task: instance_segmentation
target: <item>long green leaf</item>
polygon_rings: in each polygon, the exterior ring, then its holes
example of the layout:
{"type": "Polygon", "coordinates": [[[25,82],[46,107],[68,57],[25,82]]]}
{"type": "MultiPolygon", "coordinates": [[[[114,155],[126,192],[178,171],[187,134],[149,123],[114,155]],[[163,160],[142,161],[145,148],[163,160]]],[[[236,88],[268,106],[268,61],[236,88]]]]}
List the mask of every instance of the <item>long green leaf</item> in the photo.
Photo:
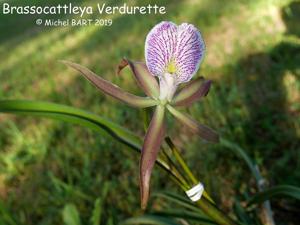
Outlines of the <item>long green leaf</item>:
{"type": "MultiPolygon", "coordinates": [[[[89,112],[73,107],[52,103],[40,101],[18,100],[2,100],[0,103],[0,112],[5,113],[25,115],[43,117],[59,120],[71,123],[80,125],[94,130],[103,134],[105,133],[110,135],[128,146],[132,149],[140,153],[142,146],[142,138],[141,138],[125,128],[117,124],[116,124],[105,118],[89,112]]],[[[161,157],[158,157],[156,161],[163,169],[167,171],[176,178],[178,177],[173,170],[169,166],[161,157]]]]}
{"type": "Polygon", "coordinates": [[[298,187],[293,186],[289,185],[280,185],[273,187],[266,190],[262,192],[255,194],[249,201],[248,205],[257,204],[261,203],[274,197],[289,197],[294,198],[298,200],[300,200],[300,188],[298,187]]]}
{"type": "Polygon", "coordinates": [[[179,218],[189,220],[196,221],[202,224],[216,224],[215,222],[207,218],[196,212],[193,212],[180,209],[172,210],[169,209],[164,211],[153,212],[150,214],[154,215],[168,217],[179,218]]]}
{"type": "Polygon", "coordinates": [[[223,212],[221,211],[213,204],[207,199],[203,196],[200,200],[196,202],[196,204],[188,200],[188,199],[176,194],[167,192],[162,192],[154,194],[157,196],[162,197],[163,197],[186,208],[192,210],[197,213],[201,216],[207,216],[214,220],[217,224],[223,224],[234,225],[238,224],[229,217],[225,217],[223,216],[223,212]],[[197,206],[198,204],[199,208],[197,206]]]}
{"type": "Polygon", "coordinates": [[[136,135],[124,128],[112,122],[105,118],[83,110],[73,107],[52,103],[39,101],[17,100],[2,100],[0,103],[0,112],[7,113],[21,114],[37,116],[43,116],[61,120],[85,126],[92,129],[97,130],[106,131],[112,136],[116,138],[120,141],[132,147],[136,150],[140,150],[142,142],[140,138],[136,135]]]}
{"type": "Polygon", "coordinates": [[[165,192],[157,192],[152,195],[154,196],[161,197],[166,199],[183,207],[194,211],[198,213],[201,213],[201,210],[187,198],[176,194],[175,193],[165,192]]]}

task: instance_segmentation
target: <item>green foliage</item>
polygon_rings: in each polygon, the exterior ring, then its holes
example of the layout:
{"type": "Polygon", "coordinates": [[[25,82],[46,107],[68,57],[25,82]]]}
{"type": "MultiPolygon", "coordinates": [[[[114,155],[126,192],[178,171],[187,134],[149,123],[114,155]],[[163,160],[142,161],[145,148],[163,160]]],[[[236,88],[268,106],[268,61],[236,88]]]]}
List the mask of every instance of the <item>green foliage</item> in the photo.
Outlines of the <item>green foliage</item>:
{"type": "MultiPolygon", "coordinates": [[[[144,131],[140,123],[141,117],[139,112],[102,95],[76,73],[66,69],[58,60],[64,59],[81,63],[107,79],[137,94],[141,94],[130,74],[129,69],[124,69],[122,76],[114,76],[115,67],[123,56],[137,60],[144,60],[144,39],[151,26],[162,20],[171,20],[177,23],[184,21],[192,23],[201,29],[207,45],[207,53],[199,74],[213,81],[210,92],[206,99],[188,110],[193,117],[217,130],[226,139],[238,144],[258,166],[271,187],[280,184],[300,185],[299,152],[300,110],[299,97],[300,90],[299,75],[299,3],[291,0],[262,0],[244,1],[234,0],[226,2],[213,0],[189,1],[166,0],[158,3],[167,7],[168,13],[163,16],[154,15],[145,17],[115,15],[112,27],[87,27],[51,28],[37,27],[29,17],[0,15],[0,99],[28,99],[49,101],[83,108],[123,126],[142,136],[144,131]]],[[[90,224],[92,212],[100,210],[95,205],[96,199],[101,198],[100,224],[114,225],[128,217],[140,215],[138,189],[138,157],[130,153],[126,146],[103,133],[93,132],[76,126],[50,120],[11,116],[0,114],[0,224],[57,225],[63,224],[61,213],[66,203],[76,204],[82,224],[90,224]],[[106,181],[110,182],[110,191],[105,195],[101,193],[106,181]]],[[[170,135],[183,150],[182,154],[197,178],[204,182],[206,189],[228,214],[233,214],[232,206],[237,199],[230,197],[236,195],[243,208],[257,190],[247,165],[221,145],[208,145],[193,137],[169,118],[170,135]]],[[[299,224],[299,203],[275,198],[272,204],[277,224],[299,224]]],[[[152,184],[154,190],[178,191],[169,180],[167,175],[155,169],[152,184]]],[[[94,4],[94,1],[75,1],[79,4],[94,4]]],[[[174,206],[163,200],[162,205],[169,209],[174,206]]],[[[153,205],[155,211],[161,210],[160,205],[153,205]]],[[[115,1],[107,0],[112,5],[115,1]]],[[[24,4],[20,1],[10,1],[24,4]]],[[[142,0],[138,4],[147,2],[142,0]]]]}
{"type": "Polygon", "coordinates": [[[78,211],[75,205],[73,204],[66,204],[64,208],[62,214],[63,220],[65,225],[81,225],[80,218],[78,211]]]}
{"type": "Polygon", "coordinates": [[[120,126],[112,122],[105,118],[96,115],[73,107],[61,105],[53,103],[34,101],[10,100],[0,101],[0,111],[4,113],[11,113],[34,116],[38,116],[47,117],[68,122],[81,125],[97,131],[102,134],[106,132],[120,141],[123,142],[134,149],[139,150],[141,142],[140,138],[131,132],[120,126]]]}
{"type": "Polygon", "coordinates": [[[288,185],[279,185],[270,188],[262,192],[255,194],[250,200],[248,204],[250,205],[253,204],[258,204],[275,197],[289,197],[294,198],[298,200],[300,200],[300,188],[294,186],[288,185]]]}
{"type": "Polygon", "coordinates": [[[146,216],[142,216],[134,218],[128,219],[121,223],[121,224],[126,225],[140,224],[157,225],[180,225],[175,220],[164,217],[159,216],[147,215],[146,216]]]}
{"type": "Polygon", "coordinates": [[[99,225],[101,220],[102,207],[103,207],[101,203],[102,203],[101,199],[99,198],[97,198],[95,202],[93,212],[92,211],[91,224],[94,225],[99,225]]]}
{"type": "Polygon", "coordinates": [[[90,217],[91,225],[100,225],[101,221],[102,213],[103,213],[104,201],[106,197],[110,187],[110,183],[108,182],[106,182],[103,187],[102,192],[101,199],[100,197],[95,200],[94,204],[94,208],[92,212],[91,219],[90,217]]]}

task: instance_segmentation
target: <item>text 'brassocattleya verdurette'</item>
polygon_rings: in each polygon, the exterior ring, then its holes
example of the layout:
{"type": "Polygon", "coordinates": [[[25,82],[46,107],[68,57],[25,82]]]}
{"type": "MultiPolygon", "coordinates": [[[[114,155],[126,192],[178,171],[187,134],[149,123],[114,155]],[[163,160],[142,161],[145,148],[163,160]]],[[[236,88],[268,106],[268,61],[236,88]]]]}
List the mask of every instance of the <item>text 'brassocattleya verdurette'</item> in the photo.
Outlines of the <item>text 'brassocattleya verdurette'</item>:
{"type": "Polygon", "coordinates": [[[67,61],[63,61],[66,65],[70,66],[80,72],[90,81],[103,92],[115,98],[132,106],[143,108],[154,106],[156,107],[144,139],[140,163],[140,179],[141,203],[142,209],[146,207],[149,196],[149,190],[151,173],[158,153],[166,132],[165,119],[165,115],[168,110],[176,119],[207,141],[217,142],[219,138],[217,134],[205,125],[200,124],[189,116],[177,110],[175,107],[188,106],[207,95],[212,81],[206,80],[202,77],[197,78],[189,82],[198,70],[204,55],[205,49],[205,45],[201,35],[197,28],[190,24],[184,23],[180,25],[165,21],[158,24],[151,30],[147,36],[145,46],[145,54],[146,64],[141,62],[135,62],[125,59],[122,60],[118,68],[118,74],[125,67],[129,65],[136,79],[138,84],[144,91],[147,97],[142,97],[134,95],[124,91],[119,87],[100,77],[88,69],[80,65],[67,61]],[[190,82],[179,89],[180,84],[190,82]]]}

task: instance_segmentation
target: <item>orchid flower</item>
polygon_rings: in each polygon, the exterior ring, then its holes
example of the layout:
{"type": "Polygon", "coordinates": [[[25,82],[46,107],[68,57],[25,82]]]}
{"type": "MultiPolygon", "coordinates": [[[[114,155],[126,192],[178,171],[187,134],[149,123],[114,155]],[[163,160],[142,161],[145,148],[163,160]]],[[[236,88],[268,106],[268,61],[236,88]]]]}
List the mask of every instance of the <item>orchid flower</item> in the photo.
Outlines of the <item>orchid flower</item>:
{"type": "Polygon", "coordinates": [[[129,65],[138,84],[144,91],[147,97],[142,97],[134,95],[124,91],[119,87],[100,77],[88,69],[80,65],[66,61],[62,61],[67,65],[75,69],[81,73],[93,84],[103,92],[123,102],[135,107],[143,108],[155,106],[154,113],[145,136],[141,154],[140,165],[140,176],[141,208],[146,208],[149,196],[150,182],[151,173],[161,145],[164,139],[166,130],[165,122],[166,112],[170,112],[177,120],[207,141],[218,142],[219,137],[213,130],[204,125],[200,124],[189,116],[177,110],[175,107],[189,106],[198,100],[207,95],[212,82],[201,77],[195,79],[183,87],[177,90],[180,84],[189,82],[196,73],[204,56],[205,49],[205,45],[200,33],[193,25],[184,23],[179,26],[171,22],[164,22],[158,24],[151,30],[147,36],[145,46],[145,54],[146,64],[142,62],[133,62],[127,59],[123,59],[118,67],[118,75],[123,68],[129,65]]]}

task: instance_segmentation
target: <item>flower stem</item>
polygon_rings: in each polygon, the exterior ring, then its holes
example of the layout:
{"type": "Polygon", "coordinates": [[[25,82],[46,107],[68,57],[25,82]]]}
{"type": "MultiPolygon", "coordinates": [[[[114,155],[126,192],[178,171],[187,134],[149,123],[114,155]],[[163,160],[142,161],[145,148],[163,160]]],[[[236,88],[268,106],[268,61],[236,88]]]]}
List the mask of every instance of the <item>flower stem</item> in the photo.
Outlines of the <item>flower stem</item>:
{"type": "MultiPolygon", "coordinates": [[[[170,138],[171,137],[166,137],[165,140],[172,151],[175,157],[182,168],[191,182],[191,183],[193,186],[198,184],[199,182],[193,174],[181,156],[179,152],[179,151],[170,138]]],[[[215,204],[213,200],[205,190],[203,194],[211,203],[215,204]]]]}
{"type": "MultiPolygon", "coordinates": [[[[214,202],[207,192],[204,191],[203,196],[201,199],[196,202],[196,205],[206,214],[210,217],[216,222],[221,225],[235,225],[239,224],[237,223],[225,214],[224,212],[217,208],[214,202]]],[[[172,151],[176,159],[184,171],[188,178],[190,182],[186,181],[186,180],[185,176],[183,179],[185,184],[188,183],[191,185],[186,185],[180,187],[185,191],[189,190],[191,188],[199,182],[189,168],[181,156],[180,153],[177,148],[169,137],[166,137],[165,140],[172,151]]]]}
{"type": "Polygon", "coordinates": [[[198,183],[198,181],[194,175],[192,174],[191,170],[190,170],[181,156],[178,150],[170,138],[171,137],[166,137],[165,139],[167,143],[172,151],[179,164],[180,164],[182,168],[188,176],[188,177],[194,185],[198,183]]]}
{"type": "Polygon", "coordinates": [[[222,211],[215,206],[217,205],[212,204],[204,195],[201,199],[196,202],[196,205],[200,207],[204,213],[210,217],[216,222],[221,225],[236,225],[240,224],[238,223],[233,220],[222,211]]]}
{"type": "Polygon", "coordinates": [[[189,186],[187,182],[184,178],[184,177],[180,172],[177,166],[166,152],[164,148],[161,147],[162,152],[168,163],[170,168],[176,175],[177,180],[181,183],[181,187],[184,189],[188,187],[189,186]]]}

